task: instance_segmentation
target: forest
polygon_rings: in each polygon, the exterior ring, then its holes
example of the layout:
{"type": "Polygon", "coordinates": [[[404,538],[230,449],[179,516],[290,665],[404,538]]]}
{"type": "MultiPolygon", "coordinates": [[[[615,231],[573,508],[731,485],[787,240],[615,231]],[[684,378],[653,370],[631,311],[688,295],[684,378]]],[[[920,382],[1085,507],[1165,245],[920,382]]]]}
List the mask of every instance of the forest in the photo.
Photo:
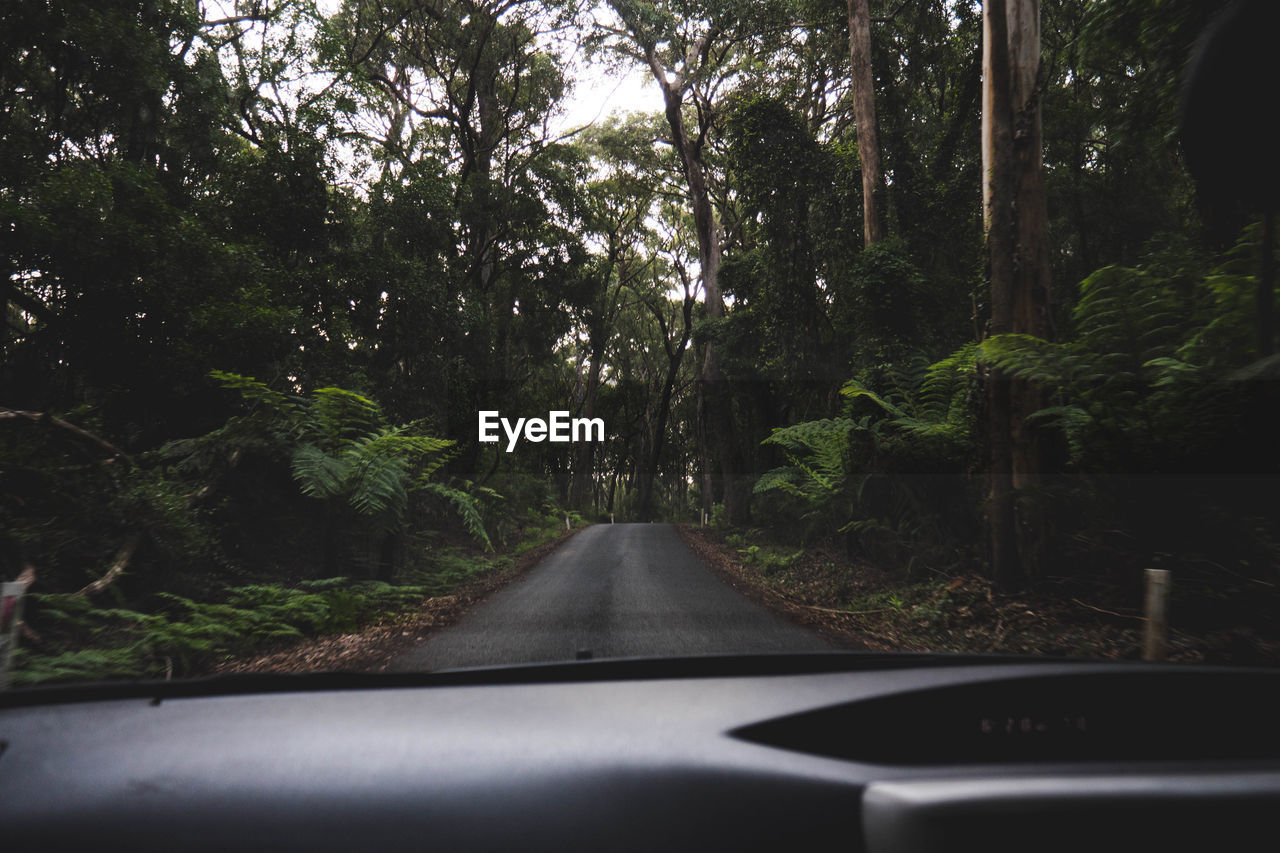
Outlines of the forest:
{"type": "MultiPolygon", "coordinates": [[[[1274,165],[1247,139],[1260,106],[1187,77],[1231,63],[1195,45],[1229,4],[1223,0],[658,0],[22,0],[0,6],[0,255],[6,263],[0,348],[0,580],[31,582],[15,681],[201,674],[229,656],[319,633],[344,632],[499,569],[572,527],[615,520],[686,523],[773,590],[816,610],[930,611],[935,626],[910,642],[953,649],[944,610],[1067,607],[1123,626],[1139,612],[1143,569],[1170,569],[1187,659],[1278,656],[1280,363],[1274,349],[1274,165]],[[603,441],[481,443],[477,415],[600,418],[603,441]],[[579,123],[568,119],[578,91],[630,75],[646,80],[653,103],[579,123]]],[[[972,641],[981,649],[1129,655],[1121,641],[1017,646],[1004,629],[972,641]]]]}

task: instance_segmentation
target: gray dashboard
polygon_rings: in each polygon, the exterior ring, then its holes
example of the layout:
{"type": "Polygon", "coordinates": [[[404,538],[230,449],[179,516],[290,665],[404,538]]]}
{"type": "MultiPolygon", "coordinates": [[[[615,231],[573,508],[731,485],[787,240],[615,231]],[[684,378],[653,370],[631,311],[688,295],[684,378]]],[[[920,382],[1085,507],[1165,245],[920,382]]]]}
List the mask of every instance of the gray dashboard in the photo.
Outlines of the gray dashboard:
{"type": "Polygon", "coordinates": [[[5,694],[0,703],[0,843],[6,850],[109,849],[150,850],[877,850],[1130,848],[1156,838],[1164,849],[1242,849],[1265,839],[1280,810],[1280,672],[1125,664],[906,661],[900,666],[839,656],[761,662],[597,663],[398,678],[251,680],[5,694]]]}

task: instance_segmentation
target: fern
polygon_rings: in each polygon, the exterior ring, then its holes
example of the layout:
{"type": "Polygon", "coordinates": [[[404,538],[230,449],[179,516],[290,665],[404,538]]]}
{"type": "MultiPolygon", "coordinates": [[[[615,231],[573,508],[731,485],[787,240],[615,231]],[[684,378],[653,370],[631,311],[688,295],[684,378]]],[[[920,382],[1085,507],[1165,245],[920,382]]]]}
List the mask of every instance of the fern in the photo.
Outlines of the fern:
{"type": "Polygon", "coordinates": [[[841,394],[851,401],[866,399],[872,402],[885,414],[890,416],[888,424],[899,431],[925,439],[936,439],[957,445],[966,441],[971,431],[969,396],[976,374],[976,362],[979,350],[977,344],[969,344],[939,362],[925,366],[914,374],[900,378],[895,390],[901,399],[901,403],[894,403],[876,394],[857,381],[850,381],[842,387],[841,394]]]}
{"type": "Polygon", "coordinates": [[[1231,252],[1206,274],[1188,279],[1178,268],[1154,262],[1149,270],[1110,266],[1091,274],[1081,285],[1080,298],[1073,312],[1074,338],[1057,344],[1026,335],[1009,334],[991,337],[978,347],[979,362],[1051,390],[1055,404],[1034,416],[1064,431],[1074,463],[1081,469],[1113,473],[1128,470],[1166,469],[1176,461],[1215,452],[1217,437],[1230,427],[1240,404],[1230,377],[1257,356],[1252,341],[1257,231],[1250,228],[1231,252]]]}
{"type": "Polygon", "coordinates": [[[304,495],[321,499],[331,499],[342,495],[347,481],[350,476],[349,466],[346,459],[332,456],[314,445],[304,444],[295,449],[292,459],[292,474],[304,495]]]}
{"type": "Polygon", "coordinates": [[[337,448],[348,442],[375,432],[383,427],[383,416],[377,404],[368,398],[344,389],[333,387],[324,387],[313,392],[307,420],[307,431],[318,443],[327,448],[337,448]]]}
{"type": "Polygon", "coordinates": [[[378,536],[398,532],[404,528],[412,494],[421,492],[439,497],[456,512],[466,530],[489,549],[493,546],[485,530],[479,503],[465,492],[435,482],[431,479],[452,456],[455,442],[419,432],[420,424],[388,425],[378,404],[368,397],[338,387],[323,387],[302,398],[283,394],[250,377],[216,371],[211,375],[224,387],[238,392],[252,408],[249,414],[231,419],[224,428],[197,440],[167,445],[166,455],[208,472],[217,453],[258,443],[263,449],[276,449],[287,457],[290,471],[302,494],[336,507],[338,515],[378,536]]]}
{"type": "Polygon", "coordinates": [[[790,464],[786,467],[770,470],[758,479],[754,487],[754,494],[782,493],[798,504],[800,516],[806,527],[806,537],[824,529],[831,530],[841,528],[847,520],[856,490],[849,435],[863,426],[849,418],[803,422],[789,427],[777,429],[762,443],[781,447],[790,464]]]}
{"type": "Polygon", "coordinates": [[[419,487],[423,492],[439,498],[454,508],[457,515],[470,534],[484,545],[486,550],[493,551],[493,545],[485,529],[479,506],[475,499],[465,491],[437,482],[424,482],[419,487]]]}
{"type": "Polygon", "coordinates": [[[265,384],[255,379],[238,374],[213,369],[209,375],[226,389],[238,392],[245,401],[254,406],[258,406],[282,415],[296,408],[296,399],[270,388],[265,384]]]}

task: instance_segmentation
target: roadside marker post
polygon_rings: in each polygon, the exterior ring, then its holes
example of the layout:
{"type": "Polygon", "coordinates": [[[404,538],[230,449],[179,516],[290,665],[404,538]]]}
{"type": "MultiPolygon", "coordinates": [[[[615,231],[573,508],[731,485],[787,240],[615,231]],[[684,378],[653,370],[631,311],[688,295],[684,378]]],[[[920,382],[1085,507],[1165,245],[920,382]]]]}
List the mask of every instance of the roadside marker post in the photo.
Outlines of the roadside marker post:
{"type": "Polygon", "coordinates": [[[0,689],[8,688],[10,681],[11,661],[18,642],[18,628],[22,619],[22,606],[27,584],[20,582],[6,582],[0,585],[0,689]]]}
{"type": "Polygon", "coordinates": [[[1143,660],[1155,661],[1164,660],[1167,654],[1168,636],[1168,604],[1170,589],[1170,572],[1167,570],[1147,568],[1145,572],[1146,587],[1144,612],[1145,620],[1143,654],[1143,660]]]}

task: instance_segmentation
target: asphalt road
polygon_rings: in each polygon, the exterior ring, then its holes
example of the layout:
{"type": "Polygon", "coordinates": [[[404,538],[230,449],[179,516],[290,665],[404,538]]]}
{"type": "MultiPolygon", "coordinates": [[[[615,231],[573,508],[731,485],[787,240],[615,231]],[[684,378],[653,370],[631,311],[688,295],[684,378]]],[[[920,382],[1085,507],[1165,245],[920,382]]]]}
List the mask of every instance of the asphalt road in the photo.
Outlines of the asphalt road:
{"type": "Polygon", "coordinates": [[[684,544],[672,526],[655,524],[600,524],[581,531],[519,579],[475,607],[457,623],[392,661],[391,670],[416,671],[472,666],[570,660],[581,650],[590,650],[595,658],[614,657],[821,651],[831,647],[816,635],[751,601],[716,578],[684,544]]]}

